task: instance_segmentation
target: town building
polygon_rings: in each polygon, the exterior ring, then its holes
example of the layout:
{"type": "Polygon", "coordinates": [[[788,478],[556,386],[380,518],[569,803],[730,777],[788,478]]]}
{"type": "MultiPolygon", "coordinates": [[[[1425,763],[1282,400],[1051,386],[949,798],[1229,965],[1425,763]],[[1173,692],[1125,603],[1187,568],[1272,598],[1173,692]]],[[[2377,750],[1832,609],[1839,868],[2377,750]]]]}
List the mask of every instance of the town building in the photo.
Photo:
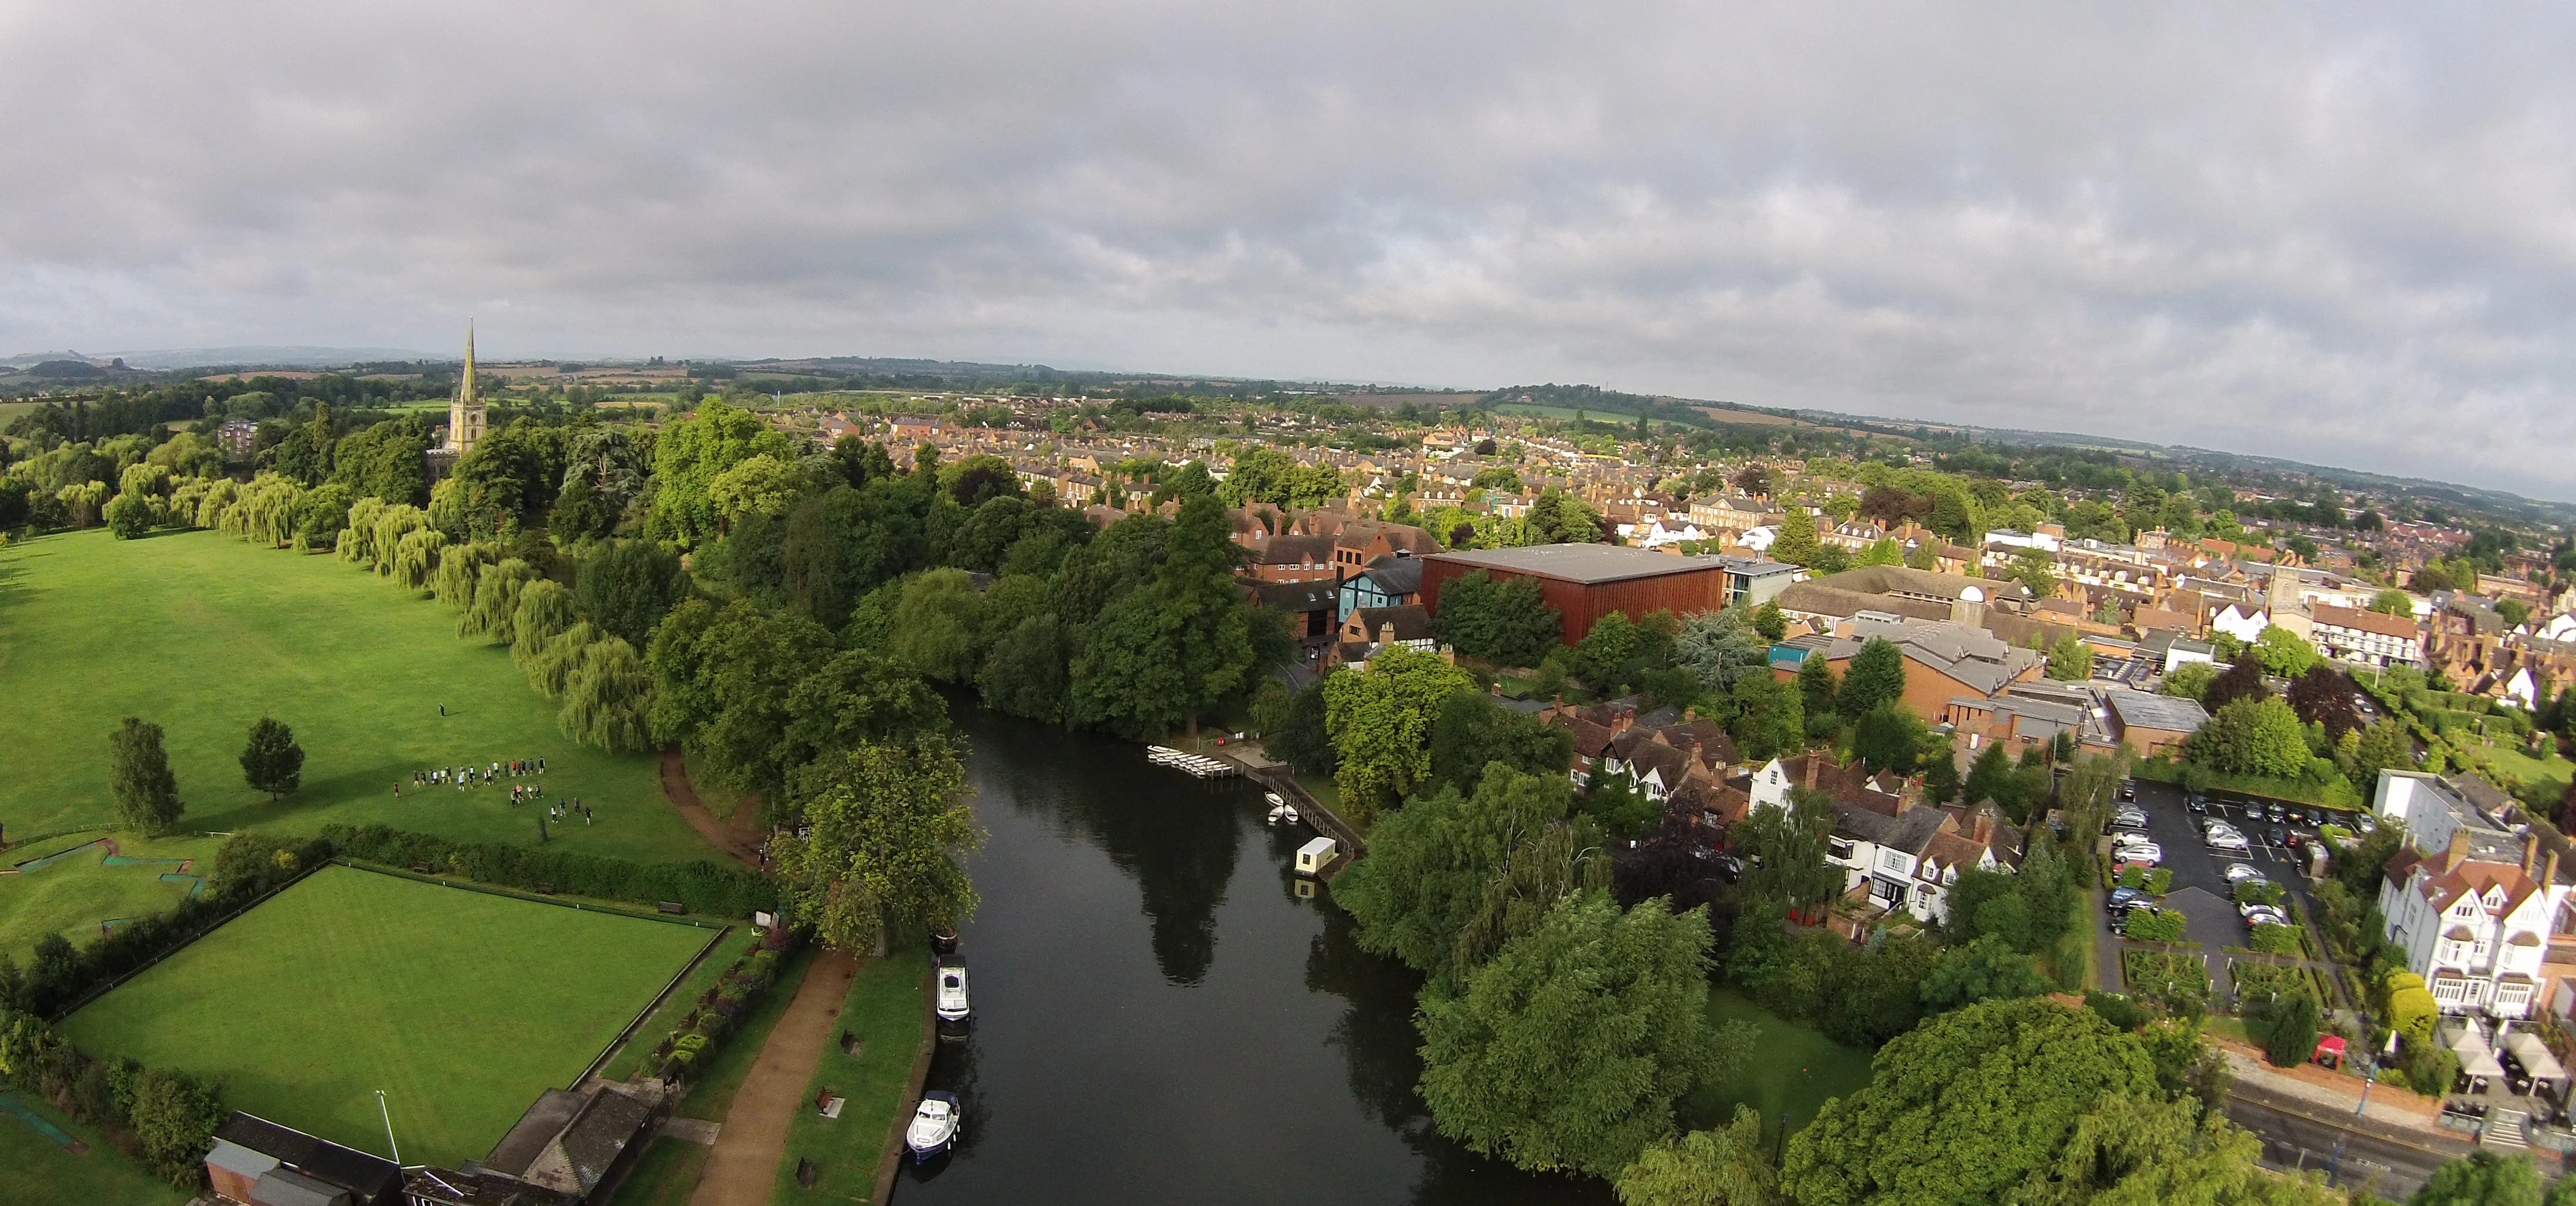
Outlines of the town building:
{"type": "Polygon", "coordinates": [[[2382,667],[2397,665],[2421,665],[2423,658],[2422,630],[2412,615],[2401,617],[2367,610],[2324,605],[2314,607],[2311,619],[2311,641],[2320,653],[2328,658],[2382,667]]]}
{"type": "Polygon", "coordinates": [[[1902,702],[1928,724],[1945,723],[1954,700],[1993,698],[2013,684],[2037,678],[2047,662],[2039,651],[2011,645],[1988,631],[1953,621],[1928,621],[1879,612],[1863,612],[1853,618],[1843,635],[1797,637],[1775,647],[1774,672],[1790,679],[1807,657],[1823,656],[1839,675],[1848,675],[1850,661],[1870,639],[1884,639],[1896,644],[1906,660],[1906,679],[1902,702]]]}
{"type": "Polygon", "coordinates": [[[243,1112],[235,1112],[213,1132],[213,1144],[204,1161],[212,1190],[226,1200],[253,1206],[404,1206],[402,1169],[386,1159],[333,1143],[243,1112]]]}
{"type": "Polygon", "coordinates": [[[1769,601],[1794,578],[1796,567],[1749,558],[1718,556],[1685,556],[1603,544],[1576,543],[1442,552],[1421,556],[1421,600],[1435,617],[1442,583],[1478,571],[1498,580],[1519,578],[1537,582],[1546,605],[1556,608],[1562,617],[1562,638],[1567,645],[1578,644],[1596,622],[1615,611],[1634,619],[1665,609],[1677,616],[1769,601]]]}

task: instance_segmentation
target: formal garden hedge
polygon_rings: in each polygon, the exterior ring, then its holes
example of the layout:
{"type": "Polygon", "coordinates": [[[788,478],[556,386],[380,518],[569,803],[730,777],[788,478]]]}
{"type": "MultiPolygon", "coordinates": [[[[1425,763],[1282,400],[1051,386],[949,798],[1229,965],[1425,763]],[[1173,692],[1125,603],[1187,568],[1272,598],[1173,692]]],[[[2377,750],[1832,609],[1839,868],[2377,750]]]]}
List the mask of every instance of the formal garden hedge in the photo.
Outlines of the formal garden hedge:
{"type": "Polygon", "coordinates": [[[667,1081],[687,1080],[727,1037],[735,1032],[774,984],[781,965],[791,952],[789,930],[774,927],[760,946],[739,956],[714,984],[704,990],[676,1028],[655,1047],[650,1063],[659,1069],[658,1076],[667,1081]]]}
{"type": "Polygon", "coordinates": [[[492,842],[462,842],[378,825],[325,827],[322,834],[342,856],[402,868],[427,868],[489,884],[650,905],[674,901],[699,914],[740,918],[778,909],[779,897],[775,881],[756,871],[703,859],[682,863],[641,863],[593,854],[492,842]]]}
{"type": "Polygon", "coordinates": [[[2196,945],[2167,950],[2128,949],[2122,952],[2123,970],[2131,995],[2142,1001],[2162,1006],[2169,1014],[2196,1019],[2206,1013],[2209,989],[2206,967],[2196,945]]]}

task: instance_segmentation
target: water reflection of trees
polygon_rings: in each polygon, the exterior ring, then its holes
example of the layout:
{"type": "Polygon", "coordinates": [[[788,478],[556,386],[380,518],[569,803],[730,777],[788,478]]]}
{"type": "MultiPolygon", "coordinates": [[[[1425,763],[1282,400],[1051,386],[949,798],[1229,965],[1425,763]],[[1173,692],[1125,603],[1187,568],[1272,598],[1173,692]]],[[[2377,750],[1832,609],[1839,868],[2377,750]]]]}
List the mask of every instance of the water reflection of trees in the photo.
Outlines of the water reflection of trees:
{"type": "Polygon", "coordinates": [[[1202,982],[1214,960],[1215,914],[1237,865],[1247,788],[1239,782],[1207,784],[1146,764],[1140,750],[974,709],[961,718],[974,743],[1009,742],[1014,752],[1010,760],[983,760],[973,773],[978,793],[1087,839],[1137,883],[1157,966],[1169,982],[1188,986],[1202,982]]]}

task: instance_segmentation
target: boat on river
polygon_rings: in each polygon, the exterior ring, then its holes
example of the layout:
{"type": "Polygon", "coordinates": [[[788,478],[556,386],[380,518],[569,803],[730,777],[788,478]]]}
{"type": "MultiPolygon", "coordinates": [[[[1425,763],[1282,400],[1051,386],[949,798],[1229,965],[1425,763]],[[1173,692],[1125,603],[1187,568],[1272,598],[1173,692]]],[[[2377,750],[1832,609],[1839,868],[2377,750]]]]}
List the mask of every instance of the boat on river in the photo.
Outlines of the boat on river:
{"type": "Polygon", "coordinates": [[[1300,822],[1300,814],[1293,804],[1289,804],[1278,792],[1266,793],[1265,799],[1270,806],[1266,816],[1267,823],[1274,826],[1284,823],[1293,824],[1300,822]]]}
{"type": "Polygon", "coordinates": [[[942,959],[937,970],[935,1010],[938,1019],[944,1023],[963,1023],[971,1018],[966,969],[961,963],[951,959],[942,959]]]}
{"type": "Polygon", "coordinates": [[[951,1150],[962,1131],[962,1112],[958,1099],[952,1092],[932,1089],[924,1094],[905,1133],[905,1141],[916,1163],[926,1162],[951,1150]]]}
{"type": "Polygon", "coordinates": [[[1170,767],[1203,779],[1227,777],[1242,773],[1235,763],[1158,745],[1147,746],[1148,760],[1158,765],[1170,767]]]}

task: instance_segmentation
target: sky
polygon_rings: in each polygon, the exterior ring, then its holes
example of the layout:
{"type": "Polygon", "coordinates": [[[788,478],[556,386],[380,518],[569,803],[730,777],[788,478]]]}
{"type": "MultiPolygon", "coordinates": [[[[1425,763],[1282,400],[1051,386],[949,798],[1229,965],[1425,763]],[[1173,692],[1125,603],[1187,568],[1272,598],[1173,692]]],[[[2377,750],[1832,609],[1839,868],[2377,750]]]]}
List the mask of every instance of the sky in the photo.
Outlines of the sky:
{"type": "Polygon", "coordinates": [[[1474,387],[1541,382],[2193,444],[2576,500],[2576,54],[2576,9],[2565,5],[1872,3],[1173,3],[1154,0],[487,4],[0,3],[0,352],[281,344],[452,348],[472,315],[484,356],[916,356],[1125,370],[1474,387]]]}

